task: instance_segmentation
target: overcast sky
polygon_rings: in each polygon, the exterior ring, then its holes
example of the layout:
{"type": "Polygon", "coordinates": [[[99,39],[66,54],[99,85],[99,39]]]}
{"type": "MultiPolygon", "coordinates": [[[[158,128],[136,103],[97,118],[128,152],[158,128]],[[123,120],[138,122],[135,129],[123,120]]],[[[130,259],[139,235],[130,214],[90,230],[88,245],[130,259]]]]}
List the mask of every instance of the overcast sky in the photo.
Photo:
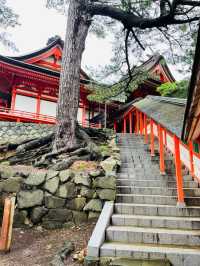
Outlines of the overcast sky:
{"type": "MultiPolygon", "coordinates": [[[[7,0],[7,4],[19,15],[19,21],[21,25],[14,28],[8,29],[8,31],[11,35],[10,39],[14,41],[19,52],[15,53],[0,45],[0,54],[7,55],[19,54],[19,55],[39,49],[44,47],[49,37],[57,35],[61,36],[64,40],[66,25],[66,18],[54,10],[45,8],[46,0],[36,0],[32,1],[28,0],[7,0]]],[[[102,65],[108,64],[112,55],[112,47],[110,38],[103,39],[99,39],[94,36],[90,34],[87,40],[85,52],[84,52],[82,65],[83,69],[86,69],[86,66],[91,67],[96,67],[99,65],[104,66],[102,65]]],[[[174,74],[175,78],[180,79],[180,75],[176,72],[174,67],[170,65],[170,68],[174,74]]]]}

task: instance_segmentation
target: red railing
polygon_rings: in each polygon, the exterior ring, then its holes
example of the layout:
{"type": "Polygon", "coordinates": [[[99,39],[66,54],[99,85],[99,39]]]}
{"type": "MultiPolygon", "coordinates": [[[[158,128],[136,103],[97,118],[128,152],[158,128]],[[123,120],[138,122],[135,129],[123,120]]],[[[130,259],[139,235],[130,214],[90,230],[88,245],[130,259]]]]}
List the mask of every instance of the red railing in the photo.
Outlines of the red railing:
{"type": "MultiPolygon", "coordinates": [[[[8,108],[0,107],[0,120],[4,120],[22,122],[28,122],[48,124],[54,124],[56,123],[56,119],[55,117],[46,115],[23,111],[17,110],[12,110],[8,108]]],[[[83,127],[100,128],[102,127],[100,123],[96,124],[94,123],[90,123],[87,121],[85,121],[82,125],[83,127]]]]}
{"type": "Polygon", "coordinates": [[[12,110],[8,108],[0,107],[0,119],[6,119],[19,122],[21,121],[32,122],[40,123],[55,124],[56,122],[56,121],[55,117],[46,115],[33,113],[31,112],[16,110],[12,110]]]}
{"type": "MultiPolygon", "coordinates": [[[[122,125],[123,133],[127,133],[127,121],[129,121],[129,133],[132,134],[134,130],[135,134],[139,135],[144,136],[144,140],[146,144],[150,144],[151,157],[155,155],[155,138],[159,139],[158,140],[159,148],[160,170],[161,174],[165,174],[165,147],[173,155],[176,173],[177,192],[178,202],[178,206],[185,206],[183,185],[182,166],[183,165],[187,168],[192,176],[200,183],[200,155],[194,151],[192,143],[185,144],[174,134],[155,121],[139,110],[135,109],[130,111],[130,113],[126,113],[123,119],[122,125]],[[134,129],[132,124],[133,118],[133,114],[135,120],[134,129]]],[[[114,124],[114,129],[117,130],[116,121],[114,124]]]]}

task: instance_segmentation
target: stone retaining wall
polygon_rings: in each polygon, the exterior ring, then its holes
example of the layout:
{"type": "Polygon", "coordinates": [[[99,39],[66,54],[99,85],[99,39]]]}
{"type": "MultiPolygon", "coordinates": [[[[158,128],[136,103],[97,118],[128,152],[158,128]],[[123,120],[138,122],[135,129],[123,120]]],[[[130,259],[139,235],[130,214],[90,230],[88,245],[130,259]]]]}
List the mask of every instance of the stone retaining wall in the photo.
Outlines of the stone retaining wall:
{"type": "Polygon", "coordinates": [[[15,211],[15,226],[30,225],[41,223],[45,228],[59,228],[72,222],[79,224],[89,219],[97,217],[102,210],[104,202],[108,200],[115,201],[116,191],[116,172],[120,165],[120,157],[119,150],[116,146],[113,138],[109,144],[102,147],[102,156],[103,160],[99,162],[89,161],[77,161],[68,169],[60,171],[46,170],[39,170],[32,168],[26,169],[26,171],[8,166],[0,166],[0,191],[1,199],[13,193],[17,196],[17,207],[15,211]]]}
{"type": "Polygon", "coordinates": [[[0,121],[0,144],[3,144],[8,142],[11,143],[19,143],[23,141],[34,139],[40,137],[45,136],[48,134],[53,132],[54,126],[52,125],[39,124],[29,123],[6,122],[0,121]]]}

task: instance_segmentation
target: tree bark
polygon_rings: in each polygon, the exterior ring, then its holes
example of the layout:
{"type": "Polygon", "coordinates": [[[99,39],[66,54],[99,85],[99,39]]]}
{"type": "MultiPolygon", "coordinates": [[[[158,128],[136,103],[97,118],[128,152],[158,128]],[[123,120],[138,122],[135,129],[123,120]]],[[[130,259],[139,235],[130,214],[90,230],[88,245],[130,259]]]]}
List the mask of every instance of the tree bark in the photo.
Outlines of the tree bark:
{"type": "Polygon", "coordinates": [[[63,148],[71,148],[77,144],[76,135],[75,136],[77,115],[79,105],[80,85],[80,71],[82,56],[85,47],[85,43],[88,32],[89,27],[91,23],[91,17],[87,10],[87,0],[70,0],[69,4],[66,35],[64,48],[63,53],[61,74],[60,81],[59,97],[58,101],[57,112],[57,125],[54,143],[53,146],[54,151],[57,151],[63,148]]]}

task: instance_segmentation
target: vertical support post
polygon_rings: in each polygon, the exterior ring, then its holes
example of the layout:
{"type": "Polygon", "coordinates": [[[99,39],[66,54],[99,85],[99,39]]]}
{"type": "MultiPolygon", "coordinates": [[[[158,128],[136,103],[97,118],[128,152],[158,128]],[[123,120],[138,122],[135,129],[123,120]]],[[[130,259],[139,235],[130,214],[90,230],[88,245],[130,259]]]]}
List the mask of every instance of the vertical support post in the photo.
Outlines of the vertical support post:
{"type": "Polygon", "coordinates": [[[4,250],[5,252],[7,245],[9,229],[10,218],[11,204],[11,200],[8,198],[5,199],[4,208],[4,212],[2,226],[1,231],[0,246],[0,250],[4,250]]]}
{"type": "Polygon", "coordinates": [[[117,130],[117,123],[118,122],[114,121],[114,131],[116,134],[117,130]]]}
{"type": "Polygon", "coordinates": [[[165,145],[167,148],[167,134],[166,129],[164,129],[164,133],[165,145]]]}
{"type": "Polygon", "coordinates": [[[125,135],[126,131],[126,117],[124,117],[123,122],[123,132],[125,135]]]}
{"type": "Polygon", "coordinates": [[[155,151],[154,138],[153,125],[153,121],[154,120],[150,119],[150,149],[152,158],[154,155],[155,157],[155,151]]]}
{"type": "Polygon", "coordinates": [[[15,109],[16,95],[16,88],[14,87],[12,91],[12,95],[11,104],[11,111],[14,111],[15,109]]]}
{"type": "Polygon", "coordinates": [[[147,127],[147,117],[148,116],[144,115],[144,126],[145,134],[144,141],[145,139],[145,144],[148,144],[148,140],[147,127]]]}
{"type": "Polygon", "coordinates": [[[158,131],[159,145],[160,161],[160,173],[163,175],[165,175],[165,168],[164,153],[164,146],[163,135],[163,131],[160,125],[158,125],[158,131]]]}
{"type": "Polygon", "coordinates": [[[135,132],[137,136],[139,132],[139,114],[137,109],[135,112],[136,117],[135,128],[135,132]]]}
{"type": "Polygon", "coordinates": [[[133,130],[132,127],[132,114],[130,111],[129,116],[129,132],[131,135],[133,130]]]}
{"type": "Polygon", "coordinates": [[[193,144],[191,140],[189,143],[189,147],[190,161],[190,173],[193,177],[194,175],[194,168],[193,153],[193,144]]]}
{"type": "Polygon", "coordinates": [[[178,199],[177,206],[180,207],[185,207],[184,197],[183,184],[182,169],[181,165],[180,152],[179,140],[177,136],[174,136],[174,140],[175,156],[175,161],[176,175],[177,193],[178,199]]]}
{"type": "MultiPolygon", "coordinates": [[[[100,103],[99,104],[99,115],[101,111],[100,103]]],[[[99,128],[101,128],[101,121],[99,121],[99,128]]]]}
{"type": "Polygon", "coordinates": [[[105,107],[104,120],[104,127],[106,130],[107,126],[107,105],[105,102],[105,107]]]}
{"type": "Polygon", "coordinates": [[[82,126],[85,127],[85,115],[86,111],[85,108],[85,104],[83,104],[82,118],[82,126]]]}
{"type": "Polygon", "coordinates": [[[38,95],[37,98],[36,112],[36,117],[38,117],[40,113],[40,109],[41,97],[42,96],[38,95]]]}
{"type": "Polygon", "coordinates": [[[141,112],[140,111],[139,117],[140,115],[140,135],[143,135],[143,116],[141,112]]]}

